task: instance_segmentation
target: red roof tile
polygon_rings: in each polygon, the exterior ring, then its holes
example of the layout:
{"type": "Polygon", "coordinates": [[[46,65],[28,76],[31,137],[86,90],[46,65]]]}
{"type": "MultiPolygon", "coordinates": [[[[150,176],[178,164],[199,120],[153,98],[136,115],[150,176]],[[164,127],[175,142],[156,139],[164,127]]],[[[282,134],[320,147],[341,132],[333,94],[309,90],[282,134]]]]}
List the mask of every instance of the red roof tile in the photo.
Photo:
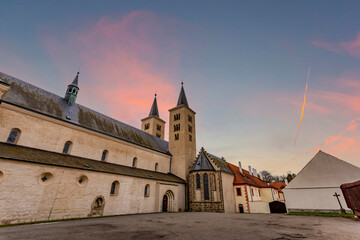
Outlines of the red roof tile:
{"type": "Polygon", "coordinates": [[[239,168],[239,167],[230,163],[228,163],[230,170],[235,174],[233,184],[235,185],[242,184],[246,184],[262,188],[269,188],[273,186],[266,185],[268,184],[262,180],[258,177],[256,177],[252,175],[246,170],[243,169],[241,174],[239,168]]]}
{"type": "Polygon", "coordinates": [[[269,184],[278,190],[281,190],[286,187],[286,186],[285,182],[273,182],[271,183],[269,184]]]}

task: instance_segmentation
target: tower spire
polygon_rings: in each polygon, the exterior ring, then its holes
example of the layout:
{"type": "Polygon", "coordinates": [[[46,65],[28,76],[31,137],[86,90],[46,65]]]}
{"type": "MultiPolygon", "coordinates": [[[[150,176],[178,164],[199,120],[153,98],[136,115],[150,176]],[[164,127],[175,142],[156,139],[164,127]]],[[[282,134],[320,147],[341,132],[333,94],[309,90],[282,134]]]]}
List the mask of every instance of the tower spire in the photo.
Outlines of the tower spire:
{"type": "Polygon", "coordinates": [[[78,71],[76,76],[71,84],[71,85],[78,86],[78,77],[80,73],[78,71]]]}
{"type": "Polygon", "coordinates": [[[157,103],[157,98],[156,100],[157,95],[155,92],[155,97],[150,111],[149,116],[150,118],[150,116],[154,116],[159,117],[159,113],[157,103]]]}
{"type": "Polygon", "coordinates": [[[79,91],[78,82],[79,72],[77,72],[77,74],[71,84],[68,85],[66,93],[64,98],[67,103],[71,106],[75,104],[78,91],[79,91]]]}
{"type": "Polygon", "coordinates": [[[183,82],[181,82],[181,89],[177,104],[177,106],[186,105],[184,106],[189,107],[188,104],[185,92],[183,86],[183,82]]]}

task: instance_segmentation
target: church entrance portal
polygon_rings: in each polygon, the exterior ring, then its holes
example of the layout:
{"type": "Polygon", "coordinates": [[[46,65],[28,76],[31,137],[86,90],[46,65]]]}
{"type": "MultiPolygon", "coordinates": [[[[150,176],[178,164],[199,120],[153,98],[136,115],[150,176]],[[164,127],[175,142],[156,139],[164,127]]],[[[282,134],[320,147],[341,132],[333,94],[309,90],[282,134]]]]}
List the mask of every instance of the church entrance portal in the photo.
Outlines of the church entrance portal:
{"type": "Polygon", "coordinates": [[[164,195],[162,201],[162,212],[171,212],[175,211],[175,206],[174,195],[172,191],[168,190],[164,195]]]}
{"type": "Polygon", "coordinates": [[[169,196],[165,195],[163,197],[163,206],[162,210],[163,212],[167,212],[168,210],[168,197],[169,196]]]}

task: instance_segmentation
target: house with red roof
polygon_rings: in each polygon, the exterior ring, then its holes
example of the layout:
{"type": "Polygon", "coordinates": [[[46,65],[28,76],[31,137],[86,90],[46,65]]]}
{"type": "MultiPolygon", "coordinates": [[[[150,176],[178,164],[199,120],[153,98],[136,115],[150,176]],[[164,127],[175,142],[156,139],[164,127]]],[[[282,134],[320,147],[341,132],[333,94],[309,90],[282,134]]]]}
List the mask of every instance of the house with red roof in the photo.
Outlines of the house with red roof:
{"type": "Polygon", "coordinates": [[[261,179],[261,175],[257,174],[256,170],[249,166],[249,170],[246,170],[241,167],[240,161],[238,166],[228,163],[229,168],[233,172],[234,176],[233,186],[234,190],[234,195],[236,207],[236,212],[243,213],[263,213],[282,212],[286,212],[286,209],[284,196],[281,190],[281,186],[285,185],[285,183],[267,183],[261,179]]]}

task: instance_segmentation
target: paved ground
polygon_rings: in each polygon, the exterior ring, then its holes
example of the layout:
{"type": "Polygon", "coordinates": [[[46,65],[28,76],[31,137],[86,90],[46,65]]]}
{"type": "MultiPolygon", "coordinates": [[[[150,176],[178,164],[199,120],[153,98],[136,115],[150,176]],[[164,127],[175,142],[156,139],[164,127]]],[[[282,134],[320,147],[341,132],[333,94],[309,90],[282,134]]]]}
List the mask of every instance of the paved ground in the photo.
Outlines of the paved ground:
{"type": "Polygon", "coordinates": [[[54,223],[48,223],[0,228],[0,239],[34,239],[38,240],[45,239],[74,239],[78,240],[87,239],[145,239],[149,240],[154,239],[192,239],[196,240],[229,239],[250,239],[254,240],[269,239],[273,240],[314,239],[339,240],[356,239],[360,239],[360,221],[336,217],[291,216],[279,214],[229,214],[207,213],[162,213],[158,214],[151,214],[124,216],[79,220],[54,223]]]}

